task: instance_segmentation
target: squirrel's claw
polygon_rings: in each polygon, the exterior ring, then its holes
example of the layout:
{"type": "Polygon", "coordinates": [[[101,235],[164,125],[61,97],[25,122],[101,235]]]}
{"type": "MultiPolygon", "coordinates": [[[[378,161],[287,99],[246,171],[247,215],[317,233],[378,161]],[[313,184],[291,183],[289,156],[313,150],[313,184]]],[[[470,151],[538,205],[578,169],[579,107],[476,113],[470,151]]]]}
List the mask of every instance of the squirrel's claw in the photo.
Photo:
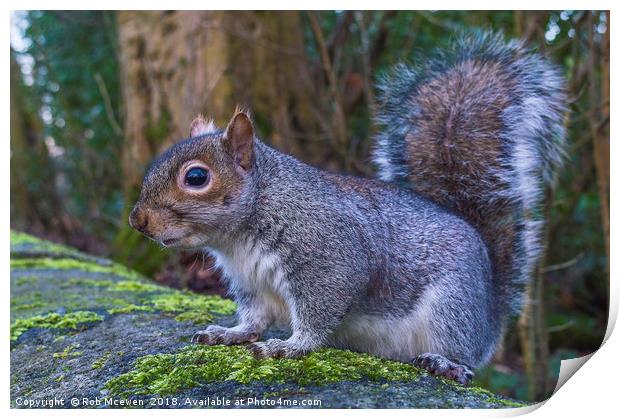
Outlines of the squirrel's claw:
{"type": "Polygon", "coordinates": [[[246,345],[246,347],[250,352],[254,358],[259,359],[263,359],[268,357],[266,347],[265,349],[265,344],[261,342],[257,342],[246,345]]]}
{"type": "Polygon", "coordinates": [[[220,344],[225,345],[232,345],[258,341],[260,334],[255,332],[236,330],[215,325],[211,325],[205,330],[196,332],[192,337],[191,342],[194,343],[209,345],[216,345],[220,344]]]}
{"type": "Polygon", "coordinates": [[[273,358],[296,358],[304,355],[307,351],[301,348],[287,340],[275,339],[270,339],[265,342],[255,342],[246,346],[247,348],[256,359],[273,358]]]}
{"type": "Polygon", "coordinates": [[[470,368],[465,365],[456,363],[451,361],[442,355],[429,353],[423,353],[412,360],[413,365],[426,370],[433,375],[440,376],[455,381],[463,385],[469,385],[474,377],[474,374],[470,368]]]}
{"type": "Polygon", "coordinates": [[[191,342],[193,343],[209,345],[213,345],[218,344],[217,339],[218,341],[217,337],[209,333],[209,332],[205,330],[203,331],[199,331],[195,333],[192,337],[191,342]]]}

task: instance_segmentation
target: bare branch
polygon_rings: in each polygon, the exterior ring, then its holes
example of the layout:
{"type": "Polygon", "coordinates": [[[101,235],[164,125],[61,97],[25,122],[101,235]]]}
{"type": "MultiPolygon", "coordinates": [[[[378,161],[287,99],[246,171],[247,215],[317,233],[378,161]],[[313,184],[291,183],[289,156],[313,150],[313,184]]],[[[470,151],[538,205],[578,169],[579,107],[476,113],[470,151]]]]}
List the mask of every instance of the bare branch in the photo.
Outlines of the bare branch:
{"type": "MultiPolygon", "coordinates": [[[[334,125],[333,130],[338,143],[342,147],[346,147],[347,142],[346,121],[343,109],[341,96],[339,92],[337,76],[334,70],[329,56],[329,52],[322,33],[317,16],[318,12],[314,11],[309,11],[308,15],[317,46],[320,53],[323,69],[327,77],[331,93],[334,100],[334,125]]],[[[344,164],[348,166],[348,163],[344,164]]]]}
{"type": "Polygon", "coordinates": [[[121,136],[123,135],[123,131],[120,125],[117,121],[114,113],[110,97],[101,74],[98,71],[94,76],[98,86],[99,91],[102,96],[107,117],[111,127],[116,135],[121,136]]]}

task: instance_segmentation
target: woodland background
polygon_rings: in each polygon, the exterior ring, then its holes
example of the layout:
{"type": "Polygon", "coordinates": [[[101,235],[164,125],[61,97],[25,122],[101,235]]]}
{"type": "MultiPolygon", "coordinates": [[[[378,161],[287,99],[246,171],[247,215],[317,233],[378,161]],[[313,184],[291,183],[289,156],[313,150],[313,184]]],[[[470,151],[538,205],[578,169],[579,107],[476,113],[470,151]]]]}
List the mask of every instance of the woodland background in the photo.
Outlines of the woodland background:
{"type": "Polygon", "coordinates": [[[175,141],[185,137],[192,117],[205,112],[223,127],[238,103],[251,108],[260,137],[279,149],[327,170],[372,176],[369,151],[376,128],[371,122],[376,111],[375,83],[395,62],[421,60],[425,52],[445,44],[458,29],[492,28],[526,40],[563,66],[568,82],[571,112],[566,121],[569,135],[568,161],[558,178],[558,188],[547,193],[547,252],[530,291],[530,303],[523,316],[508,329],[503,347],[491,365],[478,374],[477,382],[491,390],[522,399],[540,400],[554,388],[560,360],[585,354],[599,348],[608,317],[609,237],[609,13],[575,11],[373,12],[268,12],[33,11],[13,12],[11,34],[11,227],[118,260],[160,282],[205,293],[223,293],[210,262],[201,255],[163,250],[129,228],[126,219],[137,195],[143,171],[152,158],[175,141]]]}

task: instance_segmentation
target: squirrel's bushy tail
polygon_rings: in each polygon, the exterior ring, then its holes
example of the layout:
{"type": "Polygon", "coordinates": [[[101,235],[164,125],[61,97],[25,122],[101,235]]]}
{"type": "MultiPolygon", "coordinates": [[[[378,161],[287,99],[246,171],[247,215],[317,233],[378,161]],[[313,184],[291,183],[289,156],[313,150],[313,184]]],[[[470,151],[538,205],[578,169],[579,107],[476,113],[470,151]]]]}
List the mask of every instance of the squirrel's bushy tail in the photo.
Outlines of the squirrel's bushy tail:
{"type": "Polygon", "coordinates": [[[477,227],[489,247],[498,302],[509,313],[515,314],[520,311],[524,286],[529,281],[541,251],[539,241],[542,219],[540,212],[545,184],[553,180],[555,170],[562,161],[564,140],[563,118],[565,113],[565,97],[561,72],[540,55],[526,49],[519,41],[506,42],[500,34],[476,33],[461,36],[448,48],[423,65],[417,66],[398,65],[382,85],[380,123],[384,129],[377,139],[373,156],[381,179],[408,185],[422,195],[458,213],[477,227]]]}

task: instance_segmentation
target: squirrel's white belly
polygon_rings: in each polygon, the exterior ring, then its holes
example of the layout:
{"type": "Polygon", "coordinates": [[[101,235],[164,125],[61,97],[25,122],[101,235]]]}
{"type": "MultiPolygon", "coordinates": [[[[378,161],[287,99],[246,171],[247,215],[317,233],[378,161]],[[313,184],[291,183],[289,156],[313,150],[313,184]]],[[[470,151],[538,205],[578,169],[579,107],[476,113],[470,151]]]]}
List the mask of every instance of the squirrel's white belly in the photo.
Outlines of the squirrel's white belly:
{"type": "Polygon", "coordinates": [[[419,301],[418,305],[408,314],[401,316],[394,316],[353,312],[348,315],[330,337],[331,344],[340,348],[369,353],[386,358],[408,362],[418,355],[425,352],[438,353],[443,353],[441,341],[434,336],[431,325],[433,320],[432,311],[432,305],[436,303],[439,296],[434,288],[429,288],[419,301]]]}
{"type": "Polygon", "coordinates": [[[261,244],[251,240],[242,240],[231,246],[225,251],[210,249],[216,260],[216,265],[224,272],[223,276],[228,285],[229,290],[233,296],[240,294],[251,294],[258,300],[257,305],[279,326],[289,328],[291,319],[289,306],[286,302],[291,300],[288,296],[288,287],[284,279],[284,274],[279,257],[273,252],[266,250],[261,244]]]}

